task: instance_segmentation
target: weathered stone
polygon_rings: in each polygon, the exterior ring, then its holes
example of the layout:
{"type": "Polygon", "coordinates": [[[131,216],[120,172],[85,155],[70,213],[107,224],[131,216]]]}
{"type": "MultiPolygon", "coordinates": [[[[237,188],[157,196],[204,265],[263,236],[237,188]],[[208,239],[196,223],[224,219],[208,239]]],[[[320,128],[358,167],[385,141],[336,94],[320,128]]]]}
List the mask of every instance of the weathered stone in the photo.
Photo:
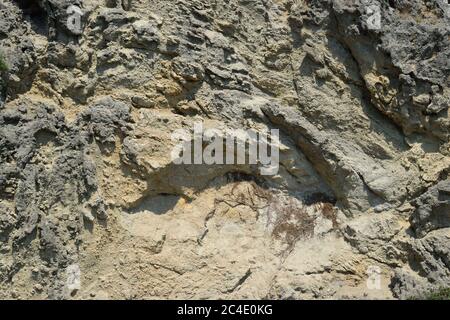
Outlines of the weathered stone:
{"type": "Polygon", "coordinates": [[[449,31],[449,12],[443,1],[318,0],[314,1],[204,0],[180,1],[70,0],[4,1],[0,5],[0,53],[7,67],[0,70],[0,298],[41,299],[95,298],[146,299],[227,299],[408,298],[429,290],[450,285],[449,241],[450,209],[449,31]],[[180,143],[172,134],[182,128],[184,144],[194,144],[200,140],[192,135],[193,126],[201,122],[204,127],[222,132],[201,143],[201,152],[214,137],[222,139],[247,128],[260,134],[279,128],[280,136],[278,171],[273,175],[261,175],[263,164],[174,164],[171,151],[180,143]],[[82,12],[79,30],[73,29],[74,9],[76,5],[82,12]],[[374,277],[380,281],[378,291],[369,286],[374,277]]]}
{"type": "Polygon", "coordinates": [[[439,183],[431,188],[417,199],[416,199],[411,203],[416,207],[410,219],[412,227],[419,237],[423,237],[429,232],[433,230],[450,227],[450,181],[448,180],[439,183]]]}

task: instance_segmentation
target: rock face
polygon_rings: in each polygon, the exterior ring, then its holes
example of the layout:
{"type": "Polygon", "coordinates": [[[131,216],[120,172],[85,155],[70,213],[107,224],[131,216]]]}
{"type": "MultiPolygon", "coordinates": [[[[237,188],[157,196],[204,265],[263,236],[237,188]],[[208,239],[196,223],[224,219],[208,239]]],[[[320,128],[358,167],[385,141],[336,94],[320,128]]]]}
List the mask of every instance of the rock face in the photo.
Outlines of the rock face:
{"type": "Polygon", "coordinates": [[[103,299],[225,298],[284,299],[406,298],[434,288],[450,286],[450,36],[450,8],[445,1],[303,0],[191,0],[187,1],[101,0],[57,0],[21,1],[4,0],[0,4],[0,52],[7,68],[0,70],[0,298],[103,299]],[[246,128],[261,133],[271,129],[280,129],[279,167],[276,175],[261,175],[262,164],[175,164],[171,154],[177,144],[172,135],[178,129],[190,130],[199,122],[206,128],[233,131],[246,128]]]}

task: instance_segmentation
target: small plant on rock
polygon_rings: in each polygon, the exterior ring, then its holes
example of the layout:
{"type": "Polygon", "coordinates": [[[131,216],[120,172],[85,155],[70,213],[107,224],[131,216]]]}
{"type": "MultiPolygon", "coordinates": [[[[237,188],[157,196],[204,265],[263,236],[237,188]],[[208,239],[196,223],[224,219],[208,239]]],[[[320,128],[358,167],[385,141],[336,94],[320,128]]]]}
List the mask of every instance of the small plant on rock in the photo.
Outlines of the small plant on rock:
{"type": "Polygon", "coordinates": [[[411,300],[450,300],[450,288],[441,288],[436,290],[427,292],[420,296],[411,298],[411,300]]]}
{"type": "Polygon", "coordinates": [[[291,199],[288,203],[277,208],[277,217],[274,223],[272,234],[276,239],[283,239],[288,246],[288,251],[292,250],[298,240],[302,238],[309,238],[313,236],[314,232],[314,222],[315,218],[310,216],[305,208],[300,204],[295,202],[291,199]]]}
{"type": "Polygon", "coordinates": [[[8,67],[5,61],[2,53],[0,53],[0,72],[7,71],[8,69],[8,67]]]}

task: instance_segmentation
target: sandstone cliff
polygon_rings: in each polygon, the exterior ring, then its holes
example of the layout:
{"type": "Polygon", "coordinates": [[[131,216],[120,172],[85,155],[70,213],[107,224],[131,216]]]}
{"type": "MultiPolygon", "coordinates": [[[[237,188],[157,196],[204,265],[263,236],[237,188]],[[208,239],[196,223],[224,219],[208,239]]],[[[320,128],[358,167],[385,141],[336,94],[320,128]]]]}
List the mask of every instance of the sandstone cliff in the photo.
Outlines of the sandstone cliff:
{"type": "Polygon", "coordinates": [[[428,290],[450,286],[450,59],[450,8],[445,0],[177,0],[0,0],[0,51],[2,55],[0,93],[0,298],[102,299],[227,298],[282,299],[407,298],[428,290]],[[175,165],[171,160],[172,132],[200,122],[211,128],[280,130],[280,166],[277,176],[260,175],[259,165],[175,165]],[[79,30],[74,19],[72,5],[82,11],[79,30]],[[380,281],[376,289],[367,284],[374,272],[380,281]],[[373,24],[373,7],[379,8],[380,25],[373,24]]]}

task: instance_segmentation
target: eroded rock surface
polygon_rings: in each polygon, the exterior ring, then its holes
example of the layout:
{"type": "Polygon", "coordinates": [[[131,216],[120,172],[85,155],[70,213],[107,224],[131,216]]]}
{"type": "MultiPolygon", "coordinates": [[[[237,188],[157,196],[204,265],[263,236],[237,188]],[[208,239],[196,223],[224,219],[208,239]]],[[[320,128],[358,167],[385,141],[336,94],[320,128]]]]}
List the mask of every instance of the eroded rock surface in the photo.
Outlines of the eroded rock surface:
{"type": "Polygon", "coordinates": [[[8,68],[0,73],[0,298],[102,299],[107,298],[250,298],[315,299],[334,298],[406,298],[434,288],[450,286],[450,88],[450,10],[446,1],[242,0],[225,1],[63,0],[16,1],[4,0],[0,3],[0,50],[8,68]],[[170,154],[177,143],[170,137],[177,128],[191,130],[199,121],[206,128],[225,130],[252,129],[258,132],[280,129],[280,161],[278,175],[261,175],[261,165],[174,165],[170,154]],[[380,8],[380,24],[374,23],[369,9],[380,8]]]}

